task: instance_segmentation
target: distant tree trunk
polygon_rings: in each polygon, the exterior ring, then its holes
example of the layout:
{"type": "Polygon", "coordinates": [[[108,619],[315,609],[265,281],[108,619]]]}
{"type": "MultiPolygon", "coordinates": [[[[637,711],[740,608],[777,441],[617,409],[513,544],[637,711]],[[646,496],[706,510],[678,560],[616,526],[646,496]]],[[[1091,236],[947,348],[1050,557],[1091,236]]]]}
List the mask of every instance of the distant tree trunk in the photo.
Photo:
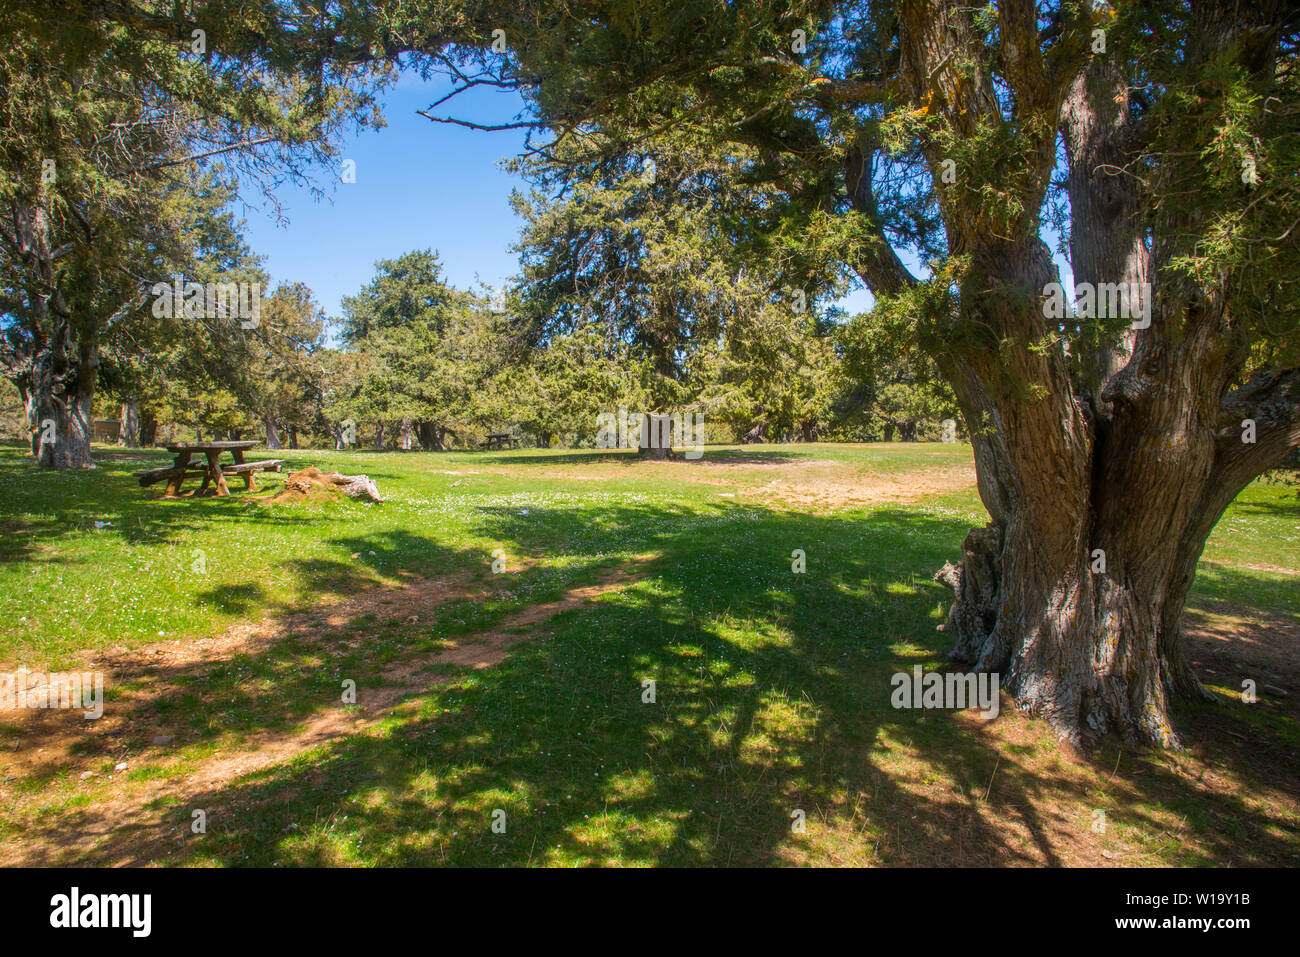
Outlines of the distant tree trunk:
{"type": "Polygon", "coordinates": [[[118,444],[128,448],[138,448],[141,442],[141,426],[139,404],[137,396],[128,396],[121,406],[121,420],[118,444]]]}
{"type": "Polygon", "coordinates": [[[158,422],[151,410],[146,407],[140,410],[140,427],[139,440],[141,445],[147,447],[153,446],[157,440],[158,422]]]}
{"type": "Polygon", "coordinates": [[[550,431],[541,431],[538,435],[538,448],[549,448],[554,435],[554,433],[550,431]]]}
{"type": "Polygon", "coordinates": [[[375,451],[382,451],[384,446],[385,432],[385,427],[383,421],[376,424],[374,436],[374,447],[375,451]]]}
{"type": "Polygon", "coordinates": [[[759,420],[742,439],[743,444],[757,443],[762,442],[767,428],[767,423],[763,420],[759,420]]]}
{"type": "Polygon", "coordinates": [[[65,324],[60,323],[58,333],[37,349],[33,357],[29,411],[33,453],[40,467],[61,469],[94,467],[89,453],[93,433],[92,410],[98,367],[98,348],[92,344],[74,344],[65,324]]]}
{"type": "Polygon", "coordinates": [[[295,451],[298,447],[298,435],[296,427],[291,426],[289,429],[289,448],[295,451]]]}
{"type": "Polygon", "coordinates": [[[404,451],[410,451],[412,444],[412,427],[410,419],[403,419],[400,427],[401,441],[401,449],[404,451]]]}
{"type": "Polygon", "coordinates": [[[641,417],[638,457],[659,460],[670,459],[675,457],[671,447],[672,441],[672,416],[655,413],[643,413],[641,417]]]}
{"type": "Polygon", "coordinates": [[[423,449],[427,451],[446,451],[446,437],[450,434],[455,434],[451,429],[433,422],[425,421],[419,423],[418,428],[419,441],[423,449]]]}
{"type": "Polygon", "coordinates": [[[263,420],[266,436],[266,445],[268,449],[279,450],[283,448],[281,441],[277,424],[272,418],[264,418],[263,420]]]}
{"type": "Polygon", "coordinates": [[[28,389],[24,385],[21,390],[28,428],[30,449],[33,457],[39,461],[41,437],[40,432],[40,418],[36,393],[28,389]]]}

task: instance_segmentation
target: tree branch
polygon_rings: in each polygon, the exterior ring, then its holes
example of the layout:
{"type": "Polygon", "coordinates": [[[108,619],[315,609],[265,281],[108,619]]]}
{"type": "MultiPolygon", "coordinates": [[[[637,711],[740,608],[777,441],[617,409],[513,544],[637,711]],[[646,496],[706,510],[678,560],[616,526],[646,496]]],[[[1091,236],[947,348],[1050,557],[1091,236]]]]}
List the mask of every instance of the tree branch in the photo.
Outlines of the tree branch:
{"type": "Polygon", "coordinates": [[[868,247],[853,266],[875,296],[896,294],[917,284],[917,280],[902,262],[880,225],[879,214],[872,186],[871,165],[874,149],[856,145],[849,149],[844,158],[845,182],[849,197],[854,209],[863,214],[869,223],[868,247]]]}

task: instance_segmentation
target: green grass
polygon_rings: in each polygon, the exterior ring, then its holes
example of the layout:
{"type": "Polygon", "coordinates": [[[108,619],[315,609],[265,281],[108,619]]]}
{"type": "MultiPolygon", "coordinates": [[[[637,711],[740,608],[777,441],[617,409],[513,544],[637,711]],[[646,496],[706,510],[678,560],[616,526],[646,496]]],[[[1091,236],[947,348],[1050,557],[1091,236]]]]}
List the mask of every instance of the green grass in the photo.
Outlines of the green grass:
{"type": "MultiPolygon", "coordinates": [[[[614,502],[651,502],[684,507],[683,517],[704,502],[719,503],[718,489],[645,474],[632,454],[529,450],[492,454],[403,455],[396,453],[285,452],[288,469],[310,465],[371,475],[390,500],[380,508],[349,500],[317,508],[254,502],[239,492],[229,498],[158,500],[139,488],[129,473],[170,462],[168,454],[150,450],[105,460],[94,471],[39,474],[32,469],[23,448],[0,447],[0,585],[0,660],[29,660],[60,668],[83,649],[217,633],[236,620],[309,602],[326,593],[342,593],[408,572],[434,576],[479,560],[488,568],[495,548],[546,555],[549,560],[637,551],[672,519],[671,512],[655,515],[642,527],[590,526],[582,511],[614,502]],[[608,481],[584,482],[539,478],[536,469],[574,465],[613,466],[620,474],[608,481]],[[514,474],[446,474],[502,465],[519,466],[514,474]]],[[[737,460],[741,466],[727,478],[746,479],[745,461],[819,459],[849,462],[860,474],[900,473],[922,465],[965,463],[969,454],[958,446],[782,447],[757,455],[750,449],[711,449],[700,467],[737,460]]],[[[280,480],[271,475],[258,482],[273,489],[280,480]]]]}
{"type": "MultiPolygon", "coordinates": [[[[373,685],[384,663],[474,636],[512,614],[649,554],[637,583],[558,617],[488,670],[439,669],[447,677],[371,733],[341,737],[272,768],[159,807],[169,825],[183,832],[195,806],[209,811],[209,834],[180,843],[162,860],[194,864],[681,864],[1013,862],[1031,853],[1050,806],[1086,832],[1094,809],[1106,809],[1115,839],[1144,863],[1190,864],[1273,861],[1300,853],[1296,820],[1274,821],[1243,792],[1199,790],[1163,758],[1103,756],[1101,771],[1064,762],[1043,726],[1028,722],[1022,740],[1000,746],[943,713],[893,711],[887,686],[893,671],[942,665],[947,640],[937,630],[951,596],[930,577],[985,517],[973,490],[849,511],[801,511],[727,493],[769,481],[776,462],[788,479],[810,463],[838,462],[848,475],[881,476],[970,463],[968,446],[924,445],[711,448],[703,462],[647,467],[626,453],[520,451],[489,454],[285,453],[292,468],[312,464],[376,477],[386,504],[267,505],[238,492],[229,499],[148,499],[128,473],[166,460],[153,452],[77,474],[38,474],[15,447],[0,452],[0,492],[6,533],[0,540],[0,660],[63,666],[85,649],[195,638],[409,575],[465,574],[491,591],[483,601],[452,601],[415,626],[403,623],[404,607],[331,628],[329,651],[292,635],[268,650],[215,664],[154,704],[149,719],[176,732],[179,744],[165,753],[131,741],[132,781],[160,780],[227,752],[262,729],[288,729],[337,702],[340,677],[373,685]],[[491,553],[531,559],[523,572],[492,576],[491,553]],[[806,551],[807,574],[791,573],[791,550],[806,551]],[[791,833],[793,811],[806,812],[807,833],[791,833]],[[642,703],[644,680],[656,682],[657,702],[642,703]],[[205,553],[206,575],[191,571],[195,549],[205,553]],[[491,830],[495,810],[506,812],[506,833],[491,830]],[[1171,838],[1174,817],[1190,831],[1171,838]]],[[[1246,566],[1297,567],[1295,491],[1257,484],[1234,504],[1210,541],[1193,601],[1228,601],[1282,615],[1300,608],[1300,577],[1246,566]]],[[[38,778],[0,780],[25,800],[0,818],[0,836],[22,842],[88,813],[122,785],[108,777],[116,752],[89,782],[58,768],[38,778]]],[[[1258,740],[1294,743],[1290,713],[1265,708],[1228,722],[1258,740]]],[[[1234,774],[1265,789],[1263,772],[1242,764],[1234,774]]],[[[1183,712],[1196,725],[1208,705],[1183,712]]],[[[1051,841],[1033,853],[1052,862],[1051,841]]]]}
{"type": "Polygon", "coordinates": [[[1202,602],[1227,602],[1295,617],[1300,615],[1300,589],[1296,586],[1300,573],[1300,502],[1294,486],[1256,482],[1241,493],[1218,524],[1206,545],[1198,571],[1193,598],[1202,602]]]}

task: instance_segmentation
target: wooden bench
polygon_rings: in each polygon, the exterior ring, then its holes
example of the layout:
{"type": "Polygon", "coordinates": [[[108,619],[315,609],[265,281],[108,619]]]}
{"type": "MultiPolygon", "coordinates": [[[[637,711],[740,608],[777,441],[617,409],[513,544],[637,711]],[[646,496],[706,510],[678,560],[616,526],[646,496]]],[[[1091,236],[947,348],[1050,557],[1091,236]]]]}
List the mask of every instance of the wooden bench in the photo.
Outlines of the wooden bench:
{"type": "Polygon", "coordinates": [[[224,474],[241,474],[250,472],[265,471],[281,472],[284,460],[264,460],[256,462],[248,462],[231,465],[222,464],[221,469],[224,474]]]}
{"type": "Polygon", "coordinates": [[[133,473],[134,477],[138,478],[140,485],[146,487],[160,481],[173,478],[188,473],[198,473],[206,470],[206,465],[202,463],[193,463],[183,467],[167,466],[133,473]]]}
{"type": "Polygon", "coordinates": [[[509,433],[488,433],[486,446],[488,450],[511,448],[518,448],[518,439],[509,433]]]}
{"type": "MultiPolygon", "coordinates": [[[[247,491],[257,491],[257,486],[254,480],[254,473],[261,471],[268,471],[281,472],[284,460],[264,460],[256,462],[241,462],[231,465],[223,464],[219,466],[221,475],[238,474],[244,475],[247,491]]],[[[211,482],[211,475],[205,475],[204,481],[199,490],[199,494],[203,493],[211,482]]]]}
{"type": "MultiPolygon", "coordinates": [[[[207,489],[211,480],[208,474],[209,467],[201,462],[180,466],[174,465],[133,473],[138,479],[142,487],[164,480],[179,478],[189,473],[204,473],[204,480],[199,490],[200,494],[207,489]]],[[[240,474],[244,476],[247,490],[257,490],[253,475],[259,471],[281,472],[284,460],[264,460],[256,462],[244,462],[220,466],[222,475],[240,474]]]]}

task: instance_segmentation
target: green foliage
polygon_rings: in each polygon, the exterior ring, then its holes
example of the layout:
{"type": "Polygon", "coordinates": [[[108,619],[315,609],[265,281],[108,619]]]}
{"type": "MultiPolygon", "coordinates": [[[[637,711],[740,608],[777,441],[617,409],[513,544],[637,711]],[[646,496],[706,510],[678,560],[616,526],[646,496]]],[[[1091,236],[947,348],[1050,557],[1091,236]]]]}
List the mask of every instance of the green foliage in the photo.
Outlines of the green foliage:
{"type": "Polygon", "coordinates": [[[659,408],[651,395],[664,391],[653,387],[657,378],[648,360],[635,358],[631,347],[611,339],[593,327],[585,325],[550,340],[545,347],[531,353],[527,360],[500,373],[492,388],[508,400],[501,415],[536,436],[541,446],[564,440],[579,446],[594,444],[598,415],[603,412],[615,413],[620,406],[636,411],[651,411],[659,408]]]}
{"type": "Polygon", "coordinates": [[[1156,131],[1151,174],[1158,185],[1151,198],[1149,214],[1154,229],[1177,212],[1192,194],[1200,211],[1194,233],[1168,236],[1170,278],[1191,281],[1204,295],[1225,297],[1241,340],[1266,343],[1273,360],[1283,365],[1300,361],[1300,244],[1296,240],[1296,210],[1300,208],[1300,117],[1292,105],[1300,99],[1300,77],[1292,60],[1268,87],[1222,56],[1195,75],[1182,77],[1171,87],[1151,119],[1156,131]]]}
{"type": "Polygon", "coordinates": [[[431,249],[408,252],[393,260],[382,260],[376,263],[376,277],[357,294],[342,299],[343,315],[339,329],[339,337],[345,345],[355,345],[374,332],[381,332],[410,325],[418,321],[438,323],[445,320],[446,310],[458,297],[446,283],[439,257],[431,249]]]}
{"type": "Polygon", "coordinates": [[[842,427],[844,435],[869,440],[933,440],[941,437],[941,421],[951,418],[958,427],[962,422],[954,395],[927,354],[915,344],[914,323],[906,311],[909,298],[878,300],[875,310],[857,317],[836,331],[836,341],[844,356],[844,376],[854,384],[842,408],[842,427]]]}
{"type": "MultiPolygon", "coordinates": [[[[312,167],[333,157],[332,142],[345,122],[372,122],[370,88],[382,81],[388,67],[375,71],[358,59],[331,59],[331,37],[306,30],[284,3],[205,3],[193,17],[179,4],[76,5],[52,15],[36,6],[6,5],[0,13],[0,86],[5,92],[0,121],[0,230],[0,364],[38,415],[55,415],[64,449],[72,446],[73,425],[95,391],[101,353],[121,346],[123,356],[105,358],[119,375],[108,387],[148,391],[146,364],[135,360],[147,347],[154,354],[170,348],[149,325],[147,294],[152,282],[185,271],[197,258],[220,270],[213,249],[237,246],[231,236],[187,231],[180,192],[197,184],[199,194],[216,156],[265,190],[280,176],[302,179],[312,167]]],[[[223,400],[202,415],[228,421],[232,414],[223,400]]],[[[42,440],[41,461],[56,465],[42,440]]]]}
{"type": "Polygon", "coordinates": [[[492,420],[505,423],[503,397],[494,378],[503,361],[506,348],[504,317],[492,310],[486,301],[446,285],[436,253],[425,249],[377,263],[377,275],[358,295],[345,298],[342,331],[344,349],[332,362],[327,393],[327,412],[334,422],[350,419],[395,433],[402,425],[432,428],[434,444],[441,446],[447,433],[465,440],[473,433],[483,432],[492,420]]]}

